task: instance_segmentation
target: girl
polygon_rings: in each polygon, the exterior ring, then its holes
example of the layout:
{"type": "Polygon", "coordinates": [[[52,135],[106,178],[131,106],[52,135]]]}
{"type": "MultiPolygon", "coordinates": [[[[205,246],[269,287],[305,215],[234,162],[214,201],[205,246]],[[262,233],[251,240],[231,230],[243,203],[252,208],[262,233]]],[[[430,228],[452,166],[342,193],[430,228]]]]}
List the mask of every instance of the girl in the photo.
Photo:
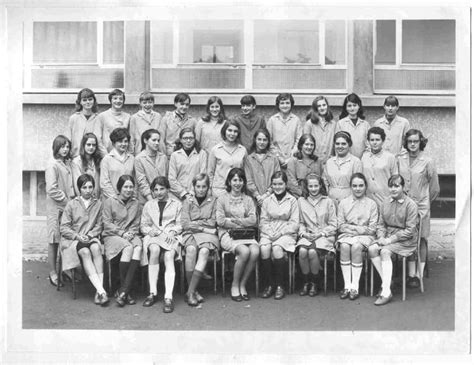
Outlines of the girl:
{"type": "Polygon", "coordinates": [[[197,122],[195,130],[196,134],[196,138],[202,148],[209,154],[212,148],[220,142],[222,141],[221,134],[221,130],[226,120],[224,106],[221,99],[216,96],[209,97],[206,107],[206,116],[203,117],[197,122]]]}
{"type": "Polygon", "coordinates": [[[140,205],[137,199],[132,196],[135,190],[135,181],[133,177],[129,175],[123,175],[118,179],[117,186],[118,195],[105,201],[103,212],[103,222],[104,228],[103,233],[106,259],[110,261],[119,254],[120,256],[119,270],[121,286],[117,292],[116,301],[121,308],[126,304],[132,305],[137,302],[129,295],[134,275],[136,270],[139,265],[142,251],[142,242],[139,236],[139,228],[141,213],[140,205]]]}
{"type": "Polygon", "coordinates": [[[335,131],[336,124],[327,99],[323,96],[317,96],[312,103],[311,110],[306,117],[306,123],[304,124],[303,133],[312,135],[318,142],[315,153],[320,159],[323,164],[329,159],[333,148],[333,138],[335,131]]]}
{"type": "Polygon", "coordinates": [[[99,237],[102,232],[102,203],[97,199],[93,197],[95,181],[93,177],[87,174],[83,174],[77,180],[77,187],[80,192],[80,196],[75,198],[68,203],[64,211],[61,222],[61,242],[62,262],[63,270],[69,270],[81,266],[81,261],[84,268],[85,272],[96,289],[94,302],[104,307],[109,301],[103,286],[103,262],[101,245],[99,237]]]}
{"type": "Polygon", "coordinates": [[[351,176],[350,183],[352,195],[340,201],[337,212],[337,225],[339,234],[337,239],[340,246],[340,259],[341,269],[344,280],[344,288],[339,298],[354,300],[359,297],[359,282],[362,269],[362,252],[371,244],[375,237],[378,215],[377,204],[371,199],[366,197],[367,182],[365,176],[361,173],[356,173],[351,176]]]}
{"type": "Polygon", "coordinates": [[[226,193],[226,180],[229,171],[233,168],[239,168],[243,167],[243,162],[247,154],[245,147],[240,144],[239,141],[241,131],[240,126],[236,121],[226,121],[221,130],[221,136],[223,140],[211,149],[208,161],[207,172],[210,178],[211,184],[212,194],[218,197],[226,193]]]}
{"type": "Polygon", "coordinates": [[[292,94],[284,93],[278,95],[275,102],[278,110],[278,113],[269,118],[266,124],[268,130],[273,144],[272,152],[277,156],[282,168],[286,168],[288,161],[297,150],[298,141],[302,133],[302,127],[300,119],[294,114],[291,111],[295,103],[292,94]]]}
{"type": "Polygon", "coordinates": [[[118,179],[123,175],[130,175],[134,176],[134,157],[128,150],[130,139],[130,134],[126,128],[115,128],[110,135],[110,138],[113,148],[102,160],[101,164],[100,185],[102,195],[104,199],[114,197],[119,193],[116,189],[118,179]]]}
{"type": "Polygon", "coordinates": [[[153,199],[152,193],[150,186],[154,179],[159,176],[168,176],[168,159],[165,154],[159,151],[160,147],[161,133],[155,129],[150,129],[143,132],[141,137],[142,145],[142,151],[136,156],[134,164],[139,195],[139,200],[142,205],[153,199]]]}
{"type": "Polygon", "coordinates": [[[171,313],[174,309],[173,293],[175,277],[175,270],[174,261],[179,252],[179,245],[182,240],[180,234],[182,230],[181,225],[181,202],[169,198],[169,193],[170,185],[168,179],[162,175],[153,180],[150,188],[156,199],[147,202],[143,209],[141,220],[140,229],[143,235],[145,235],[143,242],[143,258],[145,265],[149,260],[148,270],[150,294],[144,301],[143,306],[147,307],[151,306],[156,302],[160,252],[164,250],[165,275],[164,273],[165,289],[163,308],[163,313],[171,313]]]}
{"type": "Polygon", "coordinates": [[[210,253],[219,249],[219,240],[217,236],[216,221],[216,208],[217,198],[208,194],[209,190],[209,178],[205,173],[200,173],[193,177],[192,183],[194,191],[194,194],[183,202],[183,207],[181,219],[181,223],[183,228],[183,240],[186,252],[185,261],[185,268],[188,285],[188,290],[185,296],[185,301],[191,306],[196,306],[205,300],[196,290],[200,281],[204,274],[208,259],[210,253]]]}
{"type": "Polygon", "coordinates": [[[417,232],[418,210],[416,203],[404,193],[405,181],[401,175],[394,175],[389,178],[388,183],[390,191],[390,197],[386,197],[381,207],[377,230],[377,239],[369,248],[369,255],[374,266],[382,279],[382,286],[374,305],[383,305],[389,303],[392,298],[390,286],[391,282],[393,267],[391,258],[392,254],[396,254],[404,256],[410,256],[415,250],[417,246],[417,232]]]}
{"type": "Polygon", "coordinates": [[[416,261],[408,261],[408,287],[415,288],[419,287],[419,276],[423,274],[427,256],[427,246],[430,229],[430,211],[431,203],[438,197],[440,190],[437,171],[434,161],[423,152],[427,144],[428,139],[424,137],[421,131],[416,129],[411,129],[405,134],[404,145],[407,153],[403,153],[398,156],[398,167],[401,175],[405,178],[406,183],[406,191],[409,197],[415,201],[422,216],[422,224],[420,254],[421,265],[416,274],[416,261]]]}
{"type": "Polygon", "coordinates": [[[343,199],[351,194],[350,179],[353,174],[357,172],[362,172],[362,165],[360,160],[349,152],[350,147],[352,146],[352,140],[350,134],[343,131],[334,133],[334,143],[336,156],[329,158],[324,167],[323,175],[323,179],[328,190],[328,196],[335,201],[336,204],[343,199]]]}
{"type": "Polygon", "coordinates": [[[287,170],[288,174],[288,188],[291,194],[299,198],[302,194],[302,182],[308,173],[314,173],[318,175],[322,175],[322,165],[319,159],[314,153],[316,146],[316,141],[312,135],[308,134],[303,134],[299,140],[297,147],[298,151],[294,155],[289,161],[287,170]]]}
{"type": "Polygon", "coordinates": [[[238,302],[243,300],[247,301],[250,299],[246,289],[246,284],[251,274],[255,267],[259,254],[259,249],[255,237],[251,238],[239,238],[237,234],[237,230],[243,228],[257,228],[257,222],[255,205],[251,197],[246,194],[246,178],[243,170],[239,168],[232,168],[229,172],[225,181],[226,188],[226,192],[218,198],[216,210],[216,218],[220,242],[223,250],[233,253],[236,258],[234,267],[233,278],[231,289],[231,299],[238,302]]]}
{"type": "Polygon", "coordinates": [[[387,182],[390,177],[398,172],[398,170],[395,156],[391,153],[384,149],[383,145],[386,137],[385,132],[381,127],[373,127],[368,130],[367,139],[370,147],[370,151],[365,151],[361,160],[364,175],[368,179],[367,195],[376,202],[379,208],[383,201],[389,194],[389,190],[387,186],[387,182]]]}
{"type": "Polygon", "coordinates": [[[251,149],[251,153],[244,161],[244,168],[247,179],[247,187],[249,194],[255,198],[259,207],[261,207],[264,199],[272,194],[271,183],[271,177],[275,172],[280,171],[280,165],[277,157],[270,153],[270,132],[266,129],[258,129],[254,136],[253,143],[251,149]]]}
{"type": "MultiPolygon", "coordinates": [[[[99,152],[98,147],[98,140],[95,134],[91,133],[86,133],[83,137],[80,144],[79,155],[72,160],[76,168],[75,171],[77,176],[73,177],[76,182],[78,176],[86,173],[94,177],[94,181],[100,181],[100,164],[102,159],[99,152]]],[[[94,196],[99,199],[100,196],[100,189],[98,185],[94,188],[94,196]]]]}
{"type": "Polygon", "coordinates": [[[351,147],[351,153],[355,156],[360,159],[366,147],[366,141],[368,129],[370,128],[369,124],[365,120],[361,99],[354,93],[347,95],[344,101],[341,114],[339,115],[339,120],[336,125],[335,131],[347,131],[351,136],[353,143],[351,147]]]}
{"type": "Polygon", "coordinates": [[[82,138],[87,133],[97,133],[99,126],[97,115],[98,106],[95,94],[91,89],[85,88],[80,90],[75,101],[75,112],[69,119],[69,123],[68,130],[66,134],[71,140],[71,154],[72,158],[78,156],[82,138]]]}
{"type": "Polygon", "coordinates": [[[179,134],[179,141],[176,142],[175,151],[171,154],[168,175],[171,187],[171,192],[179,199],[183,200],[191,197],[193,190],[192,180],[195,175],[199,173],[205,173],[207,166],[207,153],[200,148],[199,144],[196,140],[194,131],[189,128],[183,128],[179,134]]]}
{"type": "Polygon", "coordinates": [[[47,196],[46,201],[47,219],[48,243],[48,261],[50,270],[49,277],[50,283],[55,286],[62,285],[59,280],[56,270],[57,251],[60,240],[60,220],[67,203],[76,196],[77,192],[74,188],[73,171],[73,166],[70,159],[71,142],[67,137],[60,135],[54,139],[52,146],[53,158],[48,161],[45,172],[46,188],[46,192],[47,196]]]}
{"type": "Polygon", "coordinates": [[[320,262],[319,255],[331,252],[335,253],[335,249],[334,245],[337,227],[337,222],[336,209],[333,201],[327,197],[327,192],[322,178],[316,174],[310,173],[304,180],[305,188],[303,197],[298,198],[298,203],[300,216],[299,239],[297,246],[299,249],[299,263],[304,279],[303,289],[299,294],[302,296],[308,295],[312,297],[318,294],[317,284],[319,271],[321,267],[320,262]]]}
{"type": "Polygon", "coordinates": [[[263,202],[260,223],[260,246],[262,261],[264,288],[262,298],[270,298],[275,288],[275,294],[274,298],[278,300],[284,298],[285,292],[283,288],[284,260],[285,251],[294,253],[299,224],[299,214],[297,200],[291,195],[287,193],[288,178],[285,172],[280,171],[273,174],[271,180],[272,184],[273,194],[263,202]]]}

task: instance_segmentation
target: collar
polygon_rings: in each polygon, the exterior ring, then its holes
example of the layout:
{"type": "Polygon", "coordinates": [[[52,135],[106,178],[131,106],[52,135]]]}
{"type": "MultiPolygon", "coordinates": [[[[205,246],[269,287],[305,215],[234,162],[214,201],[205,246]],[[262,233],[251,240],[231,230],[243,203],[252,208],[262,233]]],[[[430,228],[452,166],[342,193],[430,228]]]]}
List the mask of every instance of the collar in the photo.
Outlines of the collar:
{"type": "MultiPolygon", "coordinates": [[[[208,194],[210,193],[208,192],[206,199],[203,200],[203,203],[211,202],[213,199],[217,199],[213,196],[208,194]]],[[[198,205],[197,199],[194,194],[194,193],[195,192],[191,193],[191,202],[196,205],[198,205]]]]}
{"type": "MultiPolygon", "coordinates": [[[[113,149],[109,152],[109,155],[115,158],[120,159],[121,157],[118,152],[117,152],[115,148],[111,148],[113,149]]],[[[129,151],[125,152],[126,157],[125,157],[124,161],[128,159],[130,157],[130,153],[128,152],[129,151]]]]}
{"type": "MultiPolygon", "coordinates": [[[[398,203],[402,204],[405,200],[404,198],[401,198],[395,201],[399,202],[398,203]]],[[[390,198],[390,202],[394,202],[395,200],[395,198],[394,200],[391,196],[390,198]]]]}
{"type": "Polygon", "coordinates": [[[188,114],[186,114],[182,116],[175,110],[174,112],[174,116],[178,118],[180,121],[184,121],[188,119],[188,114]]]}
{"type": "Polygon", "coordinates": [[[118,194],[113,197],[118,203],[119,203],[126,206],[127,205],[128,205],[132,202],[136,200],[137,199],[133,196],[126,202],[128,203],[124,203],[122,199],[120,199],[120,195],[118,194]]]}
{"type": "Polygon", "coordinates": [[[313,202],[316,204],[317,204],[322,200],[326,198],[328,198],[323,195],[319,195],[316,199],[313,198],[308,195],[308,197],[306,198],[310,203],[310,205],[312,201],[313,202]]]}
{"type": "Polygon", "coordinates": [[[291,112],[289,114],[287,118],[288,119],[284,119],[281,114],[280,112],[279,112],[275,114],[274,117],[282,121],[286,122],[291,120],[295,118],[297,116],[291,112]]]}
{"type": "MultiPolygon", "coordinates": [[[[175,151],[177,154],[180,154],[187,157],[188,156],[184,150],[184,148],[180,148],[179,150],[175,151]]],[[[198,154],[198,152],[197,152],[195,147],[193,147],[193,149],[189,156],[196,154],[198,154]]]]}

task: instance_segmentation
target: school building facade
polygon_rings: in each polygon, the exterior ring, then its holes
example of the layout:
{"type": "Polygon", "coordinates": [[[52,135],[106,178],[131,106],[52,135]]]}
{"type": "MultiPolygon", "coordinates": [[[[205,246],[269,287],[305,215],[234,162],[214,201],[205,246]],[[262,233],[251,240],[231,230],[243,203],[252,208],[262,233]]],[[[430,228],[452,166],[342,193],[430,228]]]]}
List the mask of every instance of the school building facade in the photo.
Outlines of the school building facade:
{"type": "Polygon", "coordinates": [[[433,208],[433,217],[453,218],[455,209],[456,35],[459,30],[455,14],[425,11],[394,13],[376,11],[370,16],[339,16],[340,9],[300,6],[267,8],[262,6],[177,6],[95,9],[93,16],[89,12],[78,14],[74,9],[54,8],[28,9],[20,15],[21,25],[10,25],[9,37],[22,44],[23,148],[23,215],[25,219],[45,219],[45,191],[44,170],[46,162],[51,155],[51,144],[56,135],[64,133],[78,90],[87,86],[96,92],[101,112],[108,108],[107,93],[114,88],[121,88],[126,93],[125,111],[133,113],[138,110],[138,95],[145,90],[152,90],[155,96],[155,110],[161,113],[173,109],[173,97],[178,91],[191,94],[190,114],[196,117],[204,116],[207,99],[215,94],[222,98],[228,117],[240,112],[239,99],[246,94],[253,94],[258,102],[257,111],[267,118],[276,112],[275,98],[279,92],[291,92],[295,98],[294,113],[304,119],[315,96],[326,95],[335,116],[339,115],[344,96],[353,91],[361,96],[367,121],[371,124],[383,114],[383,101],[387,95],[396,95],[400,102],[400,115],[408,119],[413,127],[422,130],[429,140],[426,151],[435,160],[440,178],[441,194],[433,208]]]}

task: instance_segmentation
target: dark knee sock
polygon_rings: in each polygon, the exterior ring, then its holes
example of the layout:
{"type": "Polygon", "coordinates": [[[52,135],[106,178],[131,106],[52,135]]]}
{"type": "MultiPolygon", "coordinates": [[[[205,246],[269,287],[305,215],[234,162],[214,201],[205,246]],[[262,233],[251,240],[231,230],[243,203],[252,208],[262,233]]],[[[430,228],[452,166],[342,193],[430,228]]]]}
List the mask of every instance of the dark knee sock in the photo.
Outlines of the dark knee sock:
{"type": "Polygon", "coordinates": [[[124,262],[120,261],[119,264],[120,283],[120,287],[119,291],[122,292],[125,285],[126,278],[129,266],[130,266],[130,262],[124,262]]]}
{"type": "Polygon", "coordinates": [[[192,275],[193,277],[193,271],[185,271],[186,280],[189,288],[190,284],[191,286],[192,275]]]}
{"type": "Polygon", "coordinates": [[[190,283],[188,289],[188,294],[192,293],[197,290],[196,289],[202,276],[203,276],[203,272],[202,272],[198,270],[194,270],[192,273],[192,278],[191,276],[190,283]]]}
{"type": "Polygon", "coordinates": [[[271,282],[272,272],[272,263],[270,258],[266,259],[261,260],[263,284],[265,288],[266,287],[272,284],[271,282]]]}
{"type": "Polygon", "coordinates": [[[141,260],[136,260],[132,259],[128,268],[127,273],[124,284],[122,286],[122,291],[123,291],[128,294],[134,277],[135,272],[139,265],[140,261],[141,260]]]}
{"type": "Polygon", "coordinates": [[[276,259],[273,261],[274,269],[275,285],[278,286],[283,286],[283,277],[284,263],[284,259],[282,258],[280,259],[276,259]]]}
{"type": "Polygon", "coordinates": [[[303,278],[303,283],[305,284],[309,282],[309,274],[302,274],[303,278]]]}
{"type": "Polygon", "coordinates": [[[310,281],[313,283],[317,283],[318,279],[318,274],[312,273],[310,273],[310,281]]]}

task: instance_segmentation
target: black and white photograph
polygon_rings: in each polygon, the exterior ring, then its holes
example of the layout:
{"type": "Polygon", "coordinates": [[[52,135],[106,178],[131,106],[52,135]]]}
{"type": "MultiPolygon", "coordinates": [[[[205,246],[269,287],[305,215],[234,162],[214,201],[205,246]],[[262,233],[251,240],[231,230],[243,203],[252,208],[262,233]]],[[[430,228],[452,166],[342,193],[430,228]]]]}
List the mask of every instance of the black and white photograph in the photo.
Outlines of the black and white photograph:
{"type": "Polygon", "coordinates": [[[3,272],[2,355],[4,363],[297,363],[369,363],[458,361],[469,363],[472,349],[471,304],[472,271],[470,234],[471,212],[471,9],[466,2],[440,5],[425,2],[367,3],[297,1],[196,1],[106,0],[94,1],[26,0],[1,3],[2,93],[0,108],[6,126],[3,189],[5,200],[3,272]]]}

